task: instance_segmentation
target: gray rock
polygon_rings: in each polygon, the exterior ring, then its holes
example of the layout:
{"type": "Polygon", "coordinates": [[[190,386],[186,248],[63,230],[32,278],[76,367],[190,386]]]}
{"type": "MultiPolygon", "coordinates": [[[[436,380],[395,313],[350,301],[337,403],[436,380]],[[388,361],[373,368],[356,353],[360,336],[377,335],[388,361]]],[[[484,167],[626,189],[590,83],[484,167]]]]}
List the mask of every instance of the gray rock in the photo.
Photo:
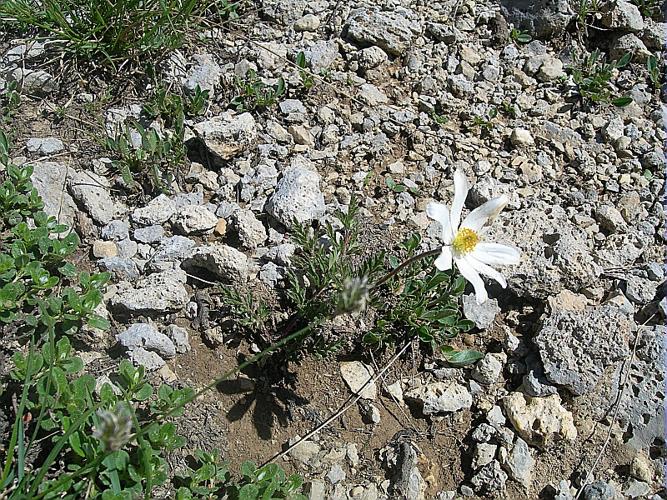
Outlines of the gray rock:
{"type": "Polygon", "coordinates": [[[132,221],[138,224],[145,225],[160,225],[168,221],[175,213],[177,208],[173,200],[171,200],[166,194],[161,194],[152,200],[144,207],[139,207],[134,210],[131,215],[132,221]]]}
{"type": "Polygon", "coordinates": [[[254,144],[258,134],[256,122],[250,113],[244,113],[236,115],[226,111],[215,117],[196,124],[194,130],[196,134],[213,154],[215,159],[220,163],[233,158],[239,155],[254,144]]]}
{"type": "Polygon", "coordinates": [[[482,443],[478,443],[475,447],[472,466],[476,469],[485,465],[489,464],[495,457],[498,446],[494,444],[482,443]]]}
{"type": "Polygon", "coordinates": [[[232,227],[238,236],[239,241],[244,248],[254,249],[262,245],[267,240],[267,233],[262,222],[258,220],[252,211],[247,209],[242,209],[234,212],[231,217],[232,227]]]}
{"type": "Polygon", "coordinates": [[[57,90],[58,88],[58,80],[49,73],[42,70],[34,70],[21,68],[17,68],[7,74],[7,81],[16,81],[23,94],[45,96],[57,90]]]}
{"type": "Polygon", "coordinates": [[[346,23],[347,37],[353,41],[363,46],[376,45],[392,55],[401,55],[405,53],[416,36],[421,33],[422,29],[418,19],[413,11],[402,7],[395,7],[389,11],[383,11],[365,8],[353,10],[350,14],[346,23]]]}
{"type": "Polygon", "coordinates": [[[282,274],[280,268],[276,264],[272,262],[268,262],[261,267],[259,274],[259,279],[266,284],[271,287],[275,287],[282,278],[282,274]]]}
{"type": "Polygon", "coordinates": [[[339,56],[339,47],[335,40],[318,40],[303,51],[307,62],[313,72],[317,74],[330,68],[339,56]]]}
{"type": "Polygon", "coordinates": [[[624,487],[623,494],[630,498],[647,498],[651,491],[651,487],[645,482],[639,481],[635,479],[630,479],[624,487]]]}
{"type": "Polygon", "coordinates": [[[614,206],[604,204],[596,207],[595,214],[596,219],[600,225],[600,227],[610,232],[620,232],[626,229],[627,225],[622,215],[614,206]]]}
{"type": "Polygon", "coordinates": [[[332,484],[336,484],[340,482],[345,480],[346,476],[345,472],[339,464],[334,464],[331,468],[327,475],[327,477],[332,484]]]}
{"type": "Polygon", "coordinates": [[[483,423],[478,425],[472,433],[471,436],[473,440],[478,443],[485,443],[490,441],[497,433],[496,429],[487,423],[483,423]]]}
{"type": "Polygon", "coordinates": [[[620,36],[613,41],[609,51],[609,57],[613,60],[617,60],[624,56],[627,53],[632,53],[635,61],[640,62],[645,62],[651,53],[642,41],[634,34],[631,33],[620,36]]]}
{"type": "Polygon", "coordinates": [[[163,238],[164,234],[164,228],[160,225],[150,225],[152,226],[141,227],[134,230],[133,234],[133,238],[137,241],[148,244],[158,242],[163,238]]]}
{"type": "Polygon", "coordinates": [[[274,262],[279,265],[284,266],[289,266],[291,259],[294,254],[296,250],[296,246],[291,243],[284,243],[271,248],[270,248],[264,257],[274,262]]]}
{"type": "Polygon", "coordinates": [[[626,283],[625,290],[625,296],[634,303],[642,305],[651,302],[655,297],[659,283],[649,279],[632,275],[628,275],[625,279],[626,283]]]}
{"type": "Polygon", "coordinates": [[[471,482],[474,488],[477,493],[489,494],[503,490],[508,476],[502,469],[498,461],[494,460],[484,466],[472,477],[471,482]]]}
{"type": "Polygon", "coordinates": [[[486,301],[482,304],[478,304],[475,298],[474,294],[468,294],[463,296],[463,313],[466,318],[474,322],[479,329],[485,329],[491,326],[496,316],[500,311],[497,300],[493,298],[486,301]]]}
{"type": "Polygon", "coordinates": [[[117,241],[123,240],[129,238],[129,222],[125,220],[112,220],[107,225],[102,228],[101,233],[102,238],[106,240],[117,241]]]}
{"type": "Polygon", "coordinates": [[[276,190],[267,203],[266,211],[286,227],[291,228],[295,222],[304,223],[320,217],[325,214],[325,206],[324,197],[319,187],[320,177],[317,172],[294,163],[284,172],[283,176],[278,182],[276,190]]]}
{"type": "Polygon", "coordinates": [[[359,394],[366,399],[372,400],[376,399],[377,389],[374,380],[365,385],[374,374],[373,368],[359,361],[348,361],[340,363],[340,370],[342,378],[354,394],[359,394]]]}
{"type": "Polygon", "coordinates": [[[172,219],[172,223],[175,229],[180,233],[184,235],[204,234],[212,232],[218,221],[218,217],[213,212],[209,211],[206,207],[197,205],[187,205],[176,212],[172,219]]]}
{"type": "Polygon", "coordinates": [[[34,170],[31,178],[33,185],[44,202],[44,210],[47,214],[56,218],[59,222],[72,227],[74,223],[75,214],[78,210],[74,201],[66,189],[67,178],[75,172],[62,163],[50,162],[35,162],[33,165],[34,170]]]}
{"type": "Polygon", "coordinates": [[[31,138],[26,143],[27,150],[31,153],[36,153],[46,155],[54,154],[64,150],[64,144],[60,139],[53,137],[46,138],[31,138]]]}
{"type": "Polygon", "coordinates": [[[630,32],[641,32],[644,28],[644,23],[642,15],[637,6],[629,2],[622,0],[615,0],[604,5],[602,17],[602,23],[605,27],[630,32]]]}
{"type": "Polygon", "coordinates": [[[141,347],[146,350],[156,352],[163,358],[173,358],[176,354],[176,347],[169,337],[159,332],[156,328],[149,324],[145,323],[138,323],[132,325],[120,334],[116,335],[116,338],[121,345],[129,350],[141,347]]]}
{"type": "Polygon", "coordinates": [[[389,492],[391,498],[399,498],[407,500],[424,500],[424,493],[426,485],[417,465],[419,461],[421,453],[417,447],[412,443],[408,441],[400,440],[389,445],[386,449],[381,451],[384,455],[386,465],[391,472],[389,492]]]}
{"type": "Polygon", "coordinates": [[[137,254],[138,249],[138,245],[136,242],[129,239],[124,239],[116,242],[116,246],[118,253],[118,257],[129,259],[133,257],[137,254]]]}
{"type": "Polygon", "coordinates": [[[140,274],[137,265],[133,260],[119,257],[108,257],[100,259],[97,263],[103,271],[110,272],[117,281],[123,281],[121,280],[132,281],[138,279],[140,274]]]}
{"type": "Polygon", "coordinates": [[[68,185],[72,195],[84,208],[93,219],[100,224],[107,224],[126,209],[124,206],[115,202],[112,198],[110,192],[111,185],[108,179],[88,171],[73,172],[68,185]]]}
{"type": "Polygon", "coordinates": [[[575,13],[569,0],[501,0],[502,11],[508,22],[513,23],[516,27],[529,32],[534,36],[539,37],[548,37],[555,33],[561,33],[574,18],[575,13]]]}
{"type": "Polygon", "coordinates": [[[215,60],[214,56],[210,54],[205,53],[203,54],[195,54],[193,58],[195,62],[188,71],[183,81],[183,87],[190,92],[194,92],[198,85],[202,91],[209,91],[209,98],[213,98],[215,89],[223,73],[222,70],[215,60]]]}
{"type": "MultiPolygon", "coordinates": [[[[319,444],[311,441],[305,440],[290,450],[288,454],[292,458],[303,464],[308,464],[312,459],[318,455],[321,449],[319,444]]],[[[302,438],[298,435],[295,435],[289,442],[290,446],[297,442],[302,438]]]]}
{"type": "Polygon", "coordinates": [[[283,99],[279,104],[279,108],[282,114],[289,115],[295,113],[304,114],[308,112],[302,101],[295,99],[283,99]]]}
{"type": "Polygon", "coordinates": [[[544,299],[556,294],[565,288],[576,291],[589,284],[597,281],[603,269],[595,262],[592,253],[592,243],[584,230],[573,224],[560,206],[555,206],[541,208],[533,207],[502,214],[490,228],[488,236],[489,241],[506,242],[518,247],[523,252],[520,264],[512,270],[508,278],[508,285],[517,295],[544,299]]]}
{"type": "Polygon", "coordinates": [[[375,68],[379,66],[388,60],[386,52],[379,47],[375,46],[372,46],[361,50],[358,54],[358,61],[361,67],[366,70],[375,68]]]}
{"type": "Polygon", "coordinates": [[[373,84],[366,83],[361,85],[358,95],[361,100],[370,106],[376,106],[380,104],[385,104],[389,102],[386,94],[373,84]]]}
{"type": "Polygon", "coordinates": [[[584,394],[592,390],[605,369],[629,355],[628,342],[633,326],[630,319],[615,307],[604,305],[597,307],[591,307],[584,311],[557,311],[548,316],[543,322],[540,332],[535,336],[534,341],[538,347],[547,379],[556,384],[564,386],[576,395],[584,394]]]}
{"type": "Polygon", "coordinates": [[[447,382],[436,382],[423,385],[409,390],[405,392],[404,397],[406,401],[413,401],[421,404],[423,415],[430,415],[453,412],[463,409],[469,409],[472,405],[472,397],[469,391],[463,386],[453,381],[447,382]]]}
{"type": "Polygon", "coordinates": [[[183,269],[189,270],[195,272],[199,270],[209,271],[215,277],[225,282],[239,283],[246,281],[249,271],[249,264],[248,259],[245,254],[231,247],[224,245],[214,243],[200,246],[194,249],[190,256],[182,262],[183,269]]]}
{"type": "MultiPolygon", "coordinates": [[[[667,333],[667,327],[660,325],[651,328],[647,327],[640,330],[642,335],[636,353],[636,357],[630,368],[631,392],[633,396],[627,395],[619,402],[619,419],[621,426],[626,432],[626,439],[631,448],[648,450],[653,444],[656,439],[664,439],[664,423],[665,419],[664,396],[664,382],[667,377],[667,369],[664,362],[667,356],[667,348],[664,340],[667,333]]],[[[617,378],[614,383],[619,384],[617,378]]]]}
{"type": "Polygon", "coordinates": [[[501,454],[501,463],[503,467],[509,474],[511,478],[517,481],[525,487],[529,487],[531,483],[533,470],[535,462],[531,454],[530,448],[524,440],[518,437],[510,452],[501,454]]]}
{"type": "Polygon", "coordinates": [[[306,0],[268,0],[263,2],[262,3],[262,12],[268,19],[279,22],[285,25],[290,25],[303,16],[305,9],[310,3],[306,0]]]}
{"type": "Polygon", "coordinates": [[[320,25],[320,18],[313,14],[306,14],[295,22],[293,26],[296,31],[317,31],[320,25]]]}
{"type": "Polygon", "coordinates": [[[153,274],[140,279],[134,287],[128,283],[119,283],[117,294],[110,299],[111,307],[127,314],[160,314],[179,311],[189,302],[189,295],[185,287],[186,275],[181,271],[174,270],[153,274]]]}
{"type": "Polygon", "coordinates": [[[196,244],[193,240],[183,236],[176,235],[171,237],[165,238],[160,242],[160,245],[152,256],[149,263],[154,269],[165,269],[173,266],[173,264],[181,261],[191,255],[192,251],[196,244]]]}
{"type": "Polygon", "coordinates": [[[481,384],[490,385],[497,381],[501,374],[506,357],[504,354],[494,353],[487,353],[484,357],[476,363],[472,373],[472,377],[481,384]]]}
{"type": "Polygon", "coordinates": [[[612,500],[615,498],[616,494],[614,487],[610,484],[600,480],[593,483],[586,485],[583,490],[583,498],[586,500],[612,500]]]}
{"type": "Polygon", "coordinates": [[[191,347],[189,343],[189,338],[188,331],[184,328],[172,324],[167,327],[166,334],[172,341],[175,346],[176,352],[181,354],[190,351],[191,347]]]}
{"type": "Polygon", "coordinates": [[[148,371],[154,371],[165,365],[165,361],[155,352],[147,350],[141,347],[139,347],[128,351],[128,357],[133,364],[143,366],[148,371]]]}

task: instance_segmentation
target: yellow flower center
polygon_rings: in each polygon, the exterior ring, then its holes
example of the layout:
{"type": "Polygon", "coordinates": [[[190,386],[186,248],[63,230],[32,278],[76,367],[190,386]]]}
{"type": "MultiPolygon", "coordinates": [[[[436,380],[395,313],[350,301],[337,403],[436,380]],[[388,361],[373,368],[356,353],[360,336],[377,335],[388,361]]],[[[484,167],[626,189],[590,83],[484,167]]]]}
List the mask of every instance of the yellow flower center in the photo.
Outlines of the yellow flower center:
{"type": "Polygon", "coordinates": [[[465,254],[473,250],[478,243],[480,239],[476,232],[468,228],[461,228],[457,233],[452,243],[452,245],[455,251],[460,254],[465,254]]]}

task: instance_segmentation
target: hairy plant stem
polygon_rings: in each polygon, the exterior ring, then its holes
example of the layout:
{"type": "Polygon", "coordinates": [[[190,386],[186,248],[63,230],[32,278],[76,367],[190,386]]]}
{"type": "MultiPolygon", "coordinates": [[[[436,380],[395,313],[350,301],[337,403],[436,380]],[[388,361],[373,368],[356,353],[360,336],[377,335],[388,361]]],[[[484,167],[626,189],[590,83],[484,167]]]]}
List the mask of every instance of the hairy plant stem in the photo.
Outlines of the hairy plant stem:
{"type": "Polygon", "coordinates": [[[406,260],[399,265],[394,269],[388,273],[378,281],[370,287],[370,290],[377,288],[385,283],[394,277],[404,269],[414,263],[422,259],[438,255],[442,250],[440,248],[436,249],[430,250],[414,256],[406,260]]]}

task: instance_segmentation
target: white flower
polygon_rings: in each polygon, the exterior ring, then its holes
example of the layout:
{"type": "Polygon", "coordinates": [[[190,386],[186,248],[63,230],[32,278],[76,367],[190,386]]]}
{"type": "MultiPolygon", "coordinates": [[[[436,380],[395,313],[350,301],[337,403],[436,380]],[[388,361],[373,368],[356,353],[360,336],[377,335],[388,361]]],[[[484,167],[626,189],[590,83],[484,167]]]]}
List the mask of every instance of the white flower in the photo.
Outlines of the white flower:
{"type": "Polygon", "coordinates": [[[520,257],[519,250],[510,246],[482,241],[485,224],[492,222],[509,201],[505,195],[490,200],[474,210],[461,222],[462,211],[469,187],[466,177],[461,170],[457,170],[454,175],[455,194],[451,210],[444,204],[432,202],[426,208],[427,215],[440,223],[442,227],[444,244],[442,251],[434,263],[439,270],[444,271],[451,269],[453,261],[465,279],[473,285],[479,305],[488,299],[488,295],[480,275],[481,274],[496,280],[504,289],[507,285],[505,277],[491,266],[518,264],[520,257]]]}

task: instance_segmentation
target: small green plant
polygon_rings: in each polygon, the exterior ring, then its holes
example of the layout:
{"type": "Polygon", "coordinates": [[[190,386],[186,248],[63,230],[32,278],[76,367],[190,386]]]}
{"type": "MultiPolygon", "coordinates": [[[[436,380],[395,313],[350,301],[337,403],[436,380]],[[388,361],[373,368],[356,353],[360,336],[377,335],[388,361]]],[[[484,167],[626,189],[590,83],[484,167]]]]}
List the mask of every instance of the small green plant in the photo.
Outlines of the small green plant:
{"type": "Polygon", "coordinates": [[[589,20],[595,17],[600,11],[599,0],[579,0],[577,8],[576,16],[577,36],[581,42],[588,34],[589,20]]]}
{"type": "Polygon", "coordinates": [[[183,484],[176,492],[176,500],[209,499],[227,498],[234,500],[288,499],[293,500],[304,500],[308,497],[299,494],[303,481],[299,475],[287,476],[276,464],[268,464],[259,468],[253,463],[249,461],[242,464],[240,480],[234,481],[227,465],[219,459],[217,450],[209,453],[198,450],[195,455],[196,461],[194,468],[189,468],[186,473],[177,480],[183,484]]]}
{"type": "Polygon", "coordinates": [[[520,30],[514,27],[510,32],[510,39],[518,43],[522,44],[526,44],[532,41],[532,36],[528,32],[520,30]]]}
{"type": "Polygon", "coordinates": [[[662,8],[663,3],[662,0],[631,0],[631,4],[632,3],[637,6],[644,17],[659,21],[663,19],[662,8]]]}
{"type": "Polygon", "coordinates": [[[147,193],[164,192],[169,192],[177,170],[182,164],[185,158],[185,148],[182,135],[183,130],[159,132],[153,128],[145,128],[140,124],[135,122],[125,126],[125,130],[114,138],[106,138],[106,148],[117,157],[113,163],[128,188],[132,190],[141,190],[147,193]],[[141,144],[136,147],[133,142],[133,134],[134,130],[139,135],[141,144]]]}
{"type": "Polygon", "coordinates": [[[573,65],[569,67],[574,81],[582,98],[589,100],[594,103],[611,103],[619,107],[627,105],[633,100],[627,96],[616,97],[612,94],[611,87],[611,80],[615,70],[621,69],[629,64],[632,58],[632,53],[627,53],[617,61],[609,62],[605,61],[599,50],[596,49],[587,56],[581,58],[573,65]]]}
{"type": "Polygon", "coordinates": [[[0,124],[5,123],[12,119],[21,102],[21,97],[18,88],[18,84],[16,81],[6,82],[6,86],[0,97],[0,124]]]}
{"type": "Polygon", "coordinates": [[[281,97],[285,94],[286,88],[284,79],[280,76],[275,85],[267,85],[260,79],[254,70],[249,70],[245,79],[237,79],[236,85],[239,93],[231,100],[230,106],[234,108],[239,112],[261,110],[268,108],[276,104],[281,97]]]}
{"type": "Polygon", "coordinates": [[[315,82],[314,78],[307,70],[307,63],[305,55],[303,51],[300,51],[296,57],[296,63],[299,68],[299,73],[301,81],[302,86],[304,90],[308,91],[314,86],[315,82]]]}
{"type": "Polygon", "coordinates": [[[516,107],[511,102],[507,101],[503,101],[503,102],[500,107],[501,112],[506,116],[510,117],[508,118],[516,119],[518,115],[516,107]]]}
{"type": "Polygon", "coordinates": [[[192,94],[193,95],[189,95],[185,106],[186,110],[186,114],[193,116],[198,116],[204,113],[210,94],[209,90],[202,90],[198,84],[192,94]]]}
{"type": "MultiPolygon", "coordinates": [[[[436,348],[440,348],[460,332],[469,330],[474,326],[472,322],[462,318],[458,301],[465,288],[465,280],[450,273],[439,272],[431,263],[423,259],[415,259],[421,240],[419,234],[415,234],[403,243],[402,250],[410,265],[403,267],[403,275],[392,281],[390,285],[374,302],[380,313],[380,318],[373,329],[364,335],[364,341],[373,344],[393,343],[409,334],[416,336],[423,342],[436,348]]],[[[394,271],[401,266],[396,256],[389,256],[389,265],[394,271]]],[[[447,346],[447,352],[457,352],[447,346]]]]}
{"type": "Polygon", "coordinates": [[[646,65],[650,80],[652,84],[655,89],[661,89],[662,85],[662,73],[660,67],[660,63],[658,57],[652,54],[647,58],[646,65]]]}
{"type": "Polygon", "coordinates": [[[230,315],[235,319],[237,324],[243,328],[252,332],[264,332],[269,325],[271,312],[268,306],[261,302],[257,301],[251,292],[242,293],[238,289],[223,285],[220,289],[220,295],[230,315]]]}
{"type": "Polygon", "coordinates": [[[479,128],[482,133],[488,133],[494,126],[494,120],[498,114],[498,109],[494,107],[489,109],[485,115],[474,115],[471,122],[471,126],[475,128],[479,128]]]}
{"type": "Polygon", "coordinates": [[[443,113],[439,113],[434,109],[429,112],[429,115],[434,122],[440,126],[444,126],[449,120],[447,116],[443,113]]]}

